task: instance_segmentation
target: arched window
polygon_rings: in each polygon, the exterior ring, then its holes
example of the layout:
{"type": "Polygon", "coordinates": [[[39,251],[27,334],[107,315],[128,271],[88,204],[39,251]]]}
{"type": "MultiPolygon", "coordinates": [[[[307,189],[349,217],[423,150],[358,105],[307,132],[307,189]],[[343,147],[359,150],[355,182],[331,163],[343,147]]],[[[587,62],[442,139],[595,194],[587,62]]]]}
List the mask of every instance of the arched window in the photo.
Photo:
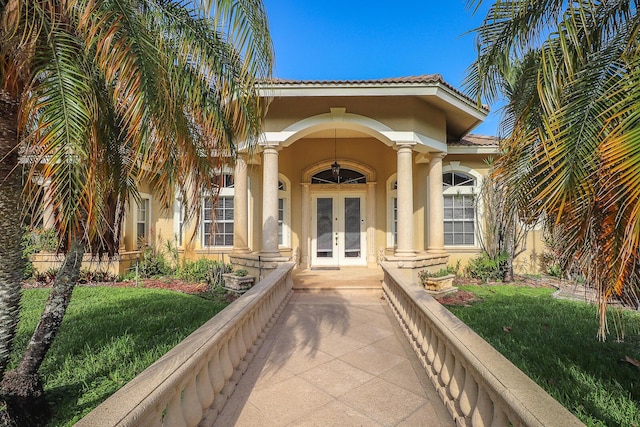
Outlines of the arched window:
{"type": "Polygon", "coordinates": [[[459,171],[451,171],[443,173],[444,221],[444,242],[445,246],[475,246],[477,229],[476,218],[476,208],[475,199],[477,192],[477,179],[470,174],[459,171]]]}
{"type": "Polygon", "coordinates": [[[350,169],[341,168],[340,171],[339,176],[335,177],[333,174],[331,169],[324,170],[314,174],[311,178],[311,184],[362,184],[366,183],[366,176],[360,172],[350,169]]]}

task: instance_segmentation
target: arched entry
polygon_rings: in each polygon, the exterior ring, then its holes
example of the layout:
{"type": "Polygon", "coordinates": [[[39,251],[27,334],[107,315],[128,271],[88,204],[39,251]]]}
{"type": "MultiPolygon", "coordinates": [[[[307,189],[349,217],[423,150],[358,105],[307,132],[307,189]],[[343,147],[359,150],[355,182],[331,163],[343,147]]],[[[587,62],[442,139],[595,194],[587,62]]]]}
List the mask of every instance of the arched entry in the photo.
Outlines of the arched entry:
{"type": "Polygon", "coordinates": [[[370,168],[356,162],[339,159],[342,166],[339,176],[332,175],[331,163],[327,161],[309,168],[304,175],[310,190],[310,209],[309,258],[311,267],[366,266],[368,261],[368,228],[369,224],[367,216],[369,210],[368,189],[373,172],[370,168]]]}

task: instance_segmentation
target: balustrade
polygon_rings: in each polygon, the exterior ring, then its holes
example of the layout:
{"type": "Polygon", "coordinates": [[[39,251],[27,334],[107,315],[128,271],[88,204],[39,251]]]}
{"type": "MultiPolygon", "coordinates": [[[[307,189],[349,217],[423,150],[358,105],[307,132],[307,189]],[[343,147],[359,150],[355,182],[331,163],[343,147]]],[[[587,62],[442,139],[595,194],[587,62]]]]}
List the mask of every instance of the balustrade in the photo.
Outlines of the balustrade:
{"type": "Polygon", "coordinates": [[[406,278],[399,270],[389,263],[382,263],[384,274],[383,289],[386,299],[432,383],[458,426],[484,427],[531,426],[576,426],[583,425],[577,418],[486,342],[430,296],[420,287],[406,278]]]}
{"type": "Polygon", "coordinates": [[[197,330],[77,423],[76,426],[177,426],[191,427],[212,425],[258,350],[268,330],[272,327],[292,293],[292,283],[291,273],[294,263],[287,263],[282,265],[229,306],[197,330]]]}

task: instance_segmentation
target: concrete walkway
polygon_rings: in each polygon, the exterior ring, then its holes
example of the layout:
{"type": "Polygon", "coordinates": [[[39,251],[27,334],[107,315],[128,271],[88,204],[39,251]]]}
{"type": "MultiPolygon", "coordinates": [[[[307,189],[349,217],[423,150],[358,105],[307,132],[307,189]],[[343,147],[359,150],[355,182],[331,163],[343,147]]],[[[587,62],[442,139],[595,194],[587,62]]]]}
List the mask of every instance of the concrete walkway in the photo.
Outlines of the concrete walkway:
{"type": "MultiPolygon", "coordinates": [[[[381,275],[377,275],[377,287],[360,284],[356,290],[346,284],[349,273],[342,273],[342,289],[327,290],[329,281],[310,292],[306,290],[295,290],[292,297],[216,421],[216,426],[454,426],[451,418],[425,374],[385,301],[379,286],[381,275]]],[[[304,288],[301,280],[296,280],[296,288],[304,288]]]]}

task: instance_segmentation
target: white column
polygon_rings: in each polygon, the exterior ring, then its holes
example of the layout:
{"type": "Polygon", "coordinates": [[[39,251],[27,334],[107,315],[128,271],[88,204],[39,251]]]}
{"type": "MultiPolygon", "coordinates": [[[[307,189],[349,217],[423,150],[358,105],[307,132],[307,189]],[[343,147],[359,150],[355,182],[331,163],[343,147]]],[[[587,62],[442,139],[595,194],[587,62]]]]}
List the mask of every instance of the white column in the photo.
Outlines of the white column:
{"type": "Polygon", "coordinates": [[[374,264],[377,262],[377,258],[375,242],[376,220],[376,196],[375,192],[376,186],[376,182],[367,182],[367,262],[370,264],[374,264]]]}
{"type": "Polygon", "coordinates": [[[261,255],[273,257],[280,256],[278,248],[278,149],[277,145],[265,145],[263,149],[263,217],[262,246],[261,255]]]}
{"type": "Polygon", "coordinates": [[[309,256],[310,252],[310,232],[311,208],[310,183],[302,183],[302,204],[301,208],[302,222],[302,228],[300,244],[301,246],[301,258],[300,265],[307,268],[310,267],[310,260],[309,256]]]}
{"type": "Polygon", "coordinates": [[[43,229],[47,230],[55,228],[55,221],[53,205],[50,188],[50,183],[49,181],[43,184],[44,189],[43,192],[43,202],[45,207],[43,214],[43,229]]]}
{"type": "Polygon", "coordinates": [[[239,154],[236,159],[234,178],[234,240],[233,253],[246,253],[250,252],[248,244],[248,209],[247,166],[245,154],[239,154]]]}
{"type": "Polygon", "coordinates": [[[444,219],[443,200],[442,160],[446,155],[446,153],[433,153],[429,165],[429,184],[428,189],[429,213],[428,252],[434,254],[442,254],[446,253],[444,246],[444,227],[443,223],[444,219]]]}
{"type": "Polygon", "coordinates": [[[413,248],[414,223],[413,216],[413,154],[412,147],[415,143],[397,143],[397,191],[398,213],[398,238],[395,256],[402,257],[411,257],[415,256],[415,252],[413,248]]]}

